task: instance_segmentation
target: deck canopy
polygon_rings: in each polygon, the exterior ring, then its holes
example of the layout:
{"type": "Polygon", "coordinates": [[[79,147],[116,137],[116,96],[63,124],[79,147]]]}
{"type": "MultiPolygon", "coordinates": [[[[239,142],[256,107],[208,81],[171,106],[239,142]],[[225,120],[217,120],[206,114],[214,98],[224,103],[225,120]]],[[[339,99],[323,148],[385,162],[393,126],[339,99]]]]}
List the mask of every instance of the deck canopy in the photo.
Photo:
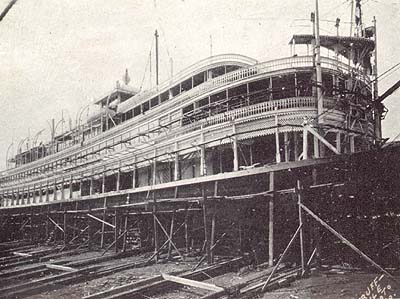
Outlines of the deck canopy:
{"type": "MultiPolygon", "coordinates": [[[[321,46],[331,50],[338,50],[339,54],[349,59],[351,58],[351,48],[357,52],[367,51],[368,54],[373,51],[375,47],[374,41],[370,39],[361,37],[339,36],[333,36],[321,35],[320,40],[321,46]]],[[[311,44],[315,37],[310,34],[305,34],[303,35],[294,35],[290,41],[290,44],[311,44]]]]}
{"type": "Polygon", "coordinates": [[[139,92],[139,90],[131,86],[127,85],[117,82],[117,84],[115,88],[110,92],[104,95],[94,102],[94,104],[99,105],[101,105],[101,107],[107,106],[111,103],[116,100],[118,100],[118,102],[122,102],[126,100],[139,92]]]}

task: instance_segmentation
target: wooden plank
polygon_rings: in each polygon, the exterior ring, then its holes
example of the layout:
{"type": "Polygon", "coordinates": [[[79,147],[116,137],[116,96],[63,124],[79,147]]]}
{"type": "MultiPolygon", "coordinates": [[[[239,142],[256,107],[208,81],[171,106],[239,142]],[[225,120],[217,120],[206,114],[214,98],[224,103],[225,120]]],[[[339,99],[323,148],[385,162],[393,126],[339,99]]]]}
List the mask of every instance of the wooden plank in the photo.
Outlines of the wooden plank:
{"type": "Polygon", "coordinates": [[[161,273],[162,277],[166,280],[181,284],[188,286],[204,289],[217,292],[224,291],[225,289],[216,285],[202,282],[180,277],[170,275],[161,273]]]}
{"type": "MultiPolygon", "coordinates": [[[[296,191],[298,199],[298,205],[299,203],[298,209],[299,225],[302,226],[303,224],[302,214],[302,210],[300,206],[302,199],[301,190],[302,186],[300,180],[297,180],[297,184],[296,191]]],[[[301,227],[300,232],[299,238],[300,240],[300,252],[301,258],[302,276],[305,272],[305,266],[304,249],[303,230],[301,227]]]]}
{"type": "Polygon", "coordinates": [[[109,223],[103,220],[88,213],[86,215],[91,218],[100,222],[103,224],[104,224],[113,228],[114,229],[115,229],[115,225],[109,223]]]}
{"type": "Polygon", "coordinates": [[[273,267],[274,251],[274,211],[275,185],[274,183],[275,179],[274,172],[270,172],[269,175],[269,191],[272,192],[273,196],[269,198],[269,216],[268,237],[268,260],[269,266],[273,267]]]}
{"type": "Polygon", "coordinates": [[[45,264],[46,268],[57,270],[68,272],[70,272],[77,271],[78,269],[66,266],[59,265],[53,264],[45,264]]]}
{"type": "Polygon", "coordinates": [[[32,257],[32,254],[19,252],[13,252],[13,255],[24,257],[32,257]]]}
{"type": "Polygon", "coordinates": [[[64,233],[64,229],[59,226],[51,217],[47,216],[48,220],[49,220],[60,230],[64,233]]]}
{"type": "Polygon", "coordinates": [[[9,296],[11,298],[18,297],[22,297],[23,294],[27,294],[31,295],[36,292],[44,288],[50,288],[50,284],[54,285],[57,283],[65,282],[72,278],[75,279],[80,277],[84,274],[98,269],[102,266],[95,265],[93,266],[71,272],[59,274],[54,276],[45,277],[27,282],[16,285],[8,286],[0,289],[0,293],[5,297],[9,296]]]}
{"type": "Polygon", "coordinates": [[[349,241],[339,233],[335,230],[328,224],[320,218],[302,203],[299,203],[300,207],[316,220],[318,222],[338,238],[345,244],[358,254],[367,261],[383,273],[387,275],[388,277],[392,278],[392,275],[389,273],[382,267],[375,262],[369,257],[355,246],[349,241]]]}
{"type": "MultiPolygon", "coordinates": [[[[103,299],[131,298],[139,296],[142,297],[146,297],[145,293],[149,291],[153,294],[163,292],[165,292],[166,288],[170,289],[174,289],[177,287],[172,285],[169,281],[164,280],[161,275],[155,277],[149,278],[125,285],[104,291],[103,292],[83,297],[83,299],[96,299],[105,298],[103,299]]],[[[185,278],[192,279],[203,280],[212,275],[223,272],[230,271],[234,265],[239,265],[243,260],[242,256],[219,264],[210,266],[193,272],[191,271],[184,273],[180,272],[170,273],[170,275],[178,275],[185,278]]]]}
{"type": "Polygon", "coordinates": [[[156,215],[154,215],[154,218],[161,228],[163,232],[168,239],[170,243],[174,248],[182,260],[184,261],[184,258],[172,240],[172,239],[169,238],[169,234],[168,233],[163,226],[162,223],[161,223],[156,215]]]}
{"type": "Polygon", "coordinates": [[[294,241],[296,237],[299,233],[302,227],[300,224],[296,231],[293,235],[286,248],[285,249],[278,262],[273,269],[269,276],[267,280],[264,284],[261,290],[263,292],[265,291],[275,272],[278,268],[285,257],[287,253],[294,241]]]}

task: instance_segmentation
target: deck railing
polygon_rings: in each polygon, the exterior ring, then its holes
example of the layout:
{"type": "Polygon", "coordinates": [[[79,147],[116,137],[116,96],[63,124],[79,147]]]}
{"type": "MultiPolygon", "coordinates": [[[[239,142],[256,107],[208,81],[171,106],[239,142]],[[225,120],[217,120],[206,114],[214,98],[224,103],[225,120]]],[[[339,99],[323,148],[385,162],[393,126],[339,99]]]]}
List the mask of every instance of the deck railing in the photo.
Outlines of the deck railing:
{"type": "MultiPolygon", "coordinates": [[[[175,106],[183,103],[192,98],[211,91],[222,86],[248,78],[253,76],[286,69],[309,68],[313,67],[313,56],[296,56],[269,61],[252,66],[247,68],[243,68],[218,77],[199,85],[188,91],[182,93],[173,99],[175,106]]],[[[370,82],[369,78],[347,64],[338,61],[327,57],[321,57],[321,66],[326,69],[337,70],[346,73],[354,73],[357,77],[365,82],[370,82]]],[[[53,155],[51,155],[37,161],[18,167],[18,171],[23,171],[57,159],[61,159],[70,155],[77,150],[81,149],[80,144],[73,146],[53,155]]],[[[96,143],[101,142],[109,138],[113,140],[113,136],[122,132],[132,130],[131,121],[127,122],[110,130],[90,139],[85,142],[85,146],[90,146],[96,143]]],[[[4,176],[6,172],[1,172],[0,176],[4,176]]]]}
{"type": "Polygon", "coordinates": [[[222,111],[221,113],[194,122],[183,127],[179,130],[179,134],[187,133],[198,129],[201,127],[206,127],[218,124],[229,121],[229,120],[238,119],[269,112],[277,111],[277,113],[281,113],[281,110],[290,109],[312,108],[316,108],[316,99],[313,97],[295,97],[291,98],[288,98],[264,102],[242,107],[237,109],[231,110],[222,111]]]}
{"type": "MultiPolygon", "coordinates": [[[[233,119],[242,119],[251,116],[267,114],[272,116],[276,113],[279,114],[287,112],[297,112],[305,109],[308,111],[317,109],[316,101],[316,97],[294,97],[292,98],[288,98],[263,102],[238,108],[231,110],[223,111],[220,113],[187,125],[174,132],[174,135],[179,135],[200,129],[202,127],[207,127],[227,122],[233,119]]],[[[91,169],[105,169],[104,167],[110,170],[115,166],[115,161],[112,157],[109,161],[102,161],[101,164],[84,166],[73,169],[70,173],[65,169],[56,174],[54,173],[54,179],[61,179],[63,176],[66,180],[71,176],[82,175],[85,173],[89,173],[91,169]]],[[[323,100],[325,109],[331,109],[335,107],[335,98],[327,98],[323,100]]],[[[120,162],[123,163],[127,160],[132,160],[132,158],[127,156],[123,158],[120,162]]],[[[61,199],[61,193],[57,191],[57,198],[61,199]]],[[[53,195],[49,198],[52,202],[53,195]]],[[[46,179],[44,175],[42,179],[46,179]]]]}

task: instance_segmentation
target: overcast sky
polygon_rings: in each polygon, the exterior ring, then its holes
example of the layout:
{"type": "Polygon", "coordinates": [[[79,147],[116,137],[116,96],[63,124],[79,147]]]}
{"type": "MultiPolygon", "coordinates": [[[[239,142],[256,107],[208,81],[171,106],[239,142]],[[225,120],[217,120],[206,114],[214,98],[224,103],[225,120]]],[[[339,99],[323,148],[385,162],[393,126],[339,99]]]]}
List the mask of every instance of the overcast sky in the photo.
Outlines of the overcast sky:
{"type": "MultiPolygon", "coordinates": [[[[47,130],[37,137],[44,140],[50,130],[47,121],[53,118],[60,120],[62,115],[75,121],[79,109],[114,87],[116,80],[120,80],[128,67],[132,85],[137,87],[141,85],[153,40],[154,30],[158,29],[160,35],[161,81],[168,79],[170,58],[172,58],[174,72],[210,55],[210,34],[212,38],[212,54],[237,53],[250,56],[260,61],[264,61],[290,55],[288,42],[293,33],[311,33],[312,29],[309,21],[310,13],[314,8],[314,0],[145,0],[70,0],[66,1],[48,0],[19,0],[0,24],[0,101],[1,105],[0,132],[0,169],[4,169],[7,149],[14,139],[15,145],[28,135],[32,139],[42,128],[47,130]]],[[[378,18],[378,37],[379,73],[383,72],[400,61],[400,0],[363,0],[363,21],[370,25],[373,15],[378,18]]],[[[350,0],[320,0],[321,34],[335,34],[334,20],[338,17],[342,19],[341,35],[349,35],[350,0]]],[[[393,137],[400,133],[400,91],[384,102],[390,111],[384,123],[384,136],[393,137]]],[[[400,70],[380,82],[380,94],[400,78],[400,70]]],[[[0,0],[0,11],[6,6],[9,0],[0,0]]],[[[150,82],[148,74],[144,81],[146,86],[150,82]]]]}

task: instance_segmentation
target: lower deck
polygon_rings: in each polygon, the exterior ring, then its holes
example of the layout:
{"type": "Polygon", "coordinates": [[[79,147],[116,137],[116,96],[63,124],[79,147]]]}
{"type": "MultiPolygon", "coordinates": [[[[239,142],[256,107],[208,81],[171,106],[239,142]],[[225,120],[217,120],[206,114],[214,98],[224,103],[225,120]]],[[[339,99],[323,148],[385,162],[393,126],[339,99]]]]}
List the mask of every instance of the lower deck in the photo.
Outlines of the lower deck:
{"type": "Polygon", "coordinates": [[[79,199],[56,202],[47,202],[34,206],[4,208],[0,210],[0,242],[27,240],[36,243],[59,245],[66,249],[76,246],[117,252],[133,250],[154,251],[154,258],[163,253],[174,252],[183,259],[184,253],[203,252],[211,261],[214,254],[235,255],[250,254],[256,262],[267,261],[273,266],[301,222],[302,243],[296,242],[295,249],[287,258],[299,262],[300,256],[310,256],[317,247],[321,257],[337,262],[364,263],[363,259],[319,226],[319,219],[333,228],[373,260],[386,267],[398,266],[400,262],[396,252],[399,244],[395,236],[400,233],[399,221],[400,209],[398,198],[400,193],[399,180],[399,160],[400,150],[398,146],[390,145],[381,150],[348,155],[339,155],[324,159],[296,161],[191,179],[182,181],[155,185],[153,189],[122,190],[118,193],[94,195],[79,199]]]}

